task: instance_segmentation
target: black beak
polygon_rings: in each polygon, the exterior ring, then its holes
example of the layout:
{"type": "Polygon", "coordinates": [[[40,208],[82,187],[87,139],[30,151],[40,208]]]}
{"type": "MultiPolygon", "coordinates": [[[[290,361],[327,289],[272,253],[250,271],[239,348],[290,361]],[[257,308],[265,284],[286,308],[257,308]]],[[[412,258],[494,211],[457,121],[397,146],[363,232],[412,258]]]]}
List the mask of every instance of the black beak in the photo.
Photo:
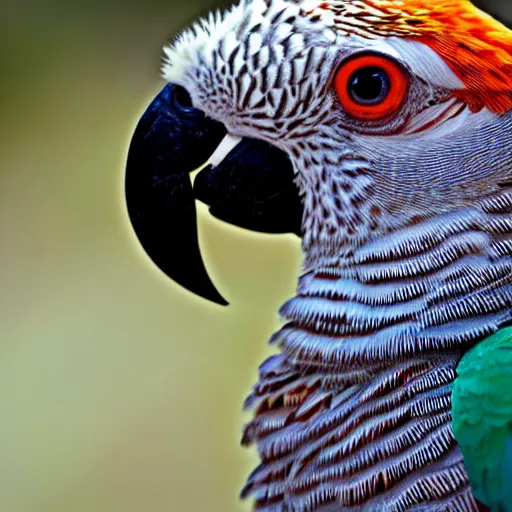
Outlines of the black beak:
{"type": "Polygon", "coordinates": [[[208,166],[199,173],[192,188],[189,174],[203,164],[213,153],[227,132],[223,125],[207,117],[192,106],[187,92],[179,86],[167,85],[153,101],[138,123],[130,145],[126,173],[126,198],[130,220],[142,246],[157,266],[171,278],[192,292],[221,305],[228,305],[212,283],[206,271],[200,252],[197,235],[195,199],[199,199],[210,206],[210,212],[218,218],[244,228],[267,233],[300,233],[303,210],[290,160],[282,151],[264,142],[251,139],[243,139],[217,167],[208,166]]]}

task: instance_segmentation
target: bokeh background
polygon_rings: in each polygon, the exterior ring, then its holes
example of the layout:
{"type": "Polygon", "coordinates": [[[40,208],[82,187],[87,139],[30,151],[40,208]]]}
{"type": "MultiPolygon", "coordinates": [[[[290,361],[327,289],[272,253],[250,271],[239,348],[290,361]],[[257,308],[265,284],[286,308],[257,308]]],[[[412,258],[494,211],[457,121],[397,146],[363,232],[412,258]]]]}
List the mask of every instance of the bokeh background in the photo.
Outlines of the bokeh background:
{"type": "MultiPolygon", "coordinates": [[[[241,427],[247,419],[240,406],[257,377],[257,366],[269,352],[265,342],[279,324],[276,310],[293,293],[300,262],[299,241],[291,236],[269,236],[245,232],[209,217],[204,206],[199,208],[200,239],[207,268],[220,291],[232,304],[228,309],[212,305],[180,289],[155,268],[140,248],[128,222],[123,197],[125,153],[138,117],[163,85],[159,75],[161,47],[180,29],[218,3],[213,0],[78,0],[72,1],[0,0],[0,512],[224,512],[250,510],[237,500],[240,488],[256,461],[255,452],[239,447],[241,427]]],[[[512,5],[492,1],[491,10],[511,19],[512,5]]]]}

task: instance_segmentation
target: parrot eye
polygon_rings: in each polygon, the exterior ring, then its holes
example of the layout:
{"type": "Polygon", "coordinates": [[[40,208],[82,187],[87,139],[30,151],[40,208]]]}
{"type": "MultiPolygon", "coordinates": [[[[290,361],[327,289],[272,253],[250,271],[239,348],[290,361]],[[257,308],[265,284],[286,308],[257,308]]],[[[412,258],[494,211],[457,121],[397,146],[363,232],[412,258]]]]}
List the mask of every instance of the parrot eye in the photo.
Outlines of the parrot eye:
{"type": "Polygon", "coordinates": [[[353,58],[343,63],[337,71],[334,81],[334,88],[344,110],[353,117],[364,120],[379,120],[387,117],[397,111],[404,101],[408,87],[408,80],[402,68],[390,59],[375,55],[365,55],[353,58]]]}

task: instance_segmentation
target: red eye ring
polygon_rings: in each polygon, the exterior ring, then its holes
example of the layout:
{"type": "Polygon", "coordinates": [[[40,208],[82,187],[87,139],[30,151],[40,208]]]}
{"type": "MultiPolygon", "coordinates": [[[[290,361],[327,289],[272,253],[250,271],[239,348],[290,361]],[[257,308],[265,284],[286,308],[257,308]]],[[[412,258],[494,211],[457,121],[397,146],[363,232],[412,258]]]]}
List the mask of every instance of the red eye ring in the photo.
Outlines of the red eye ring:
{"type": "Polygon", "coordinates": [[[337,71],[334,80],[334,88],[344,110],[353,117],[364,120],[380,120],[396,112],[403,102],[407,93],[409,83],[406,75],[401,67],[388,58],[375,55],[366,55],[355,57],[343,63],[337,71]],[[385,94],[375,98],[374,102],[359,100],[351,90],[357,81],[358,73],[367,72],[375,69],[372,79],[387,79],[385,94]]]}

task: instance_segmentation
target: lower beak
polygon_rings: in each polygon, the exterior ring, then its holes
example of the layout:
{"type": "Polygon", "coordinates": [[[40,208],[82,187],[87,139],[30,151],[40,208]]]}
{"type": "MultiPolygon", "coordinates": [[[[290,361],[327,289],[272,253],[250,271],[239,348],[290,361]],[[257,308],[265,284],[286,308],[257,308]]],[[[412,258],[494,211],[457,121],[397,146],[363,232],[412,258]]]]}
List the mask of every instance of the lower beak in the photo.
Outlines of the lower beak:
{"type": "Polygon", "coordinates": [[[189,174],[207,161],[226,135],[226,128],[182,100],[186,93],[181,87],[169,84],[155,98],[140,120],[133,135],[128,154],[125,189],[129,216],[140,243],[156,265],[172,279],[195,294],[222,305],[228,305],[209,278],[200,253],[197,234],[195,198],[210,206],[210,213],[220,219],[244,228],[267,233],[295,233],[300,236],[303,208],[295,182],[292,165],[285,153],[266,142],[243,138],[217,166],[208,165],[197,175],[193,188],[189,174]]]}

